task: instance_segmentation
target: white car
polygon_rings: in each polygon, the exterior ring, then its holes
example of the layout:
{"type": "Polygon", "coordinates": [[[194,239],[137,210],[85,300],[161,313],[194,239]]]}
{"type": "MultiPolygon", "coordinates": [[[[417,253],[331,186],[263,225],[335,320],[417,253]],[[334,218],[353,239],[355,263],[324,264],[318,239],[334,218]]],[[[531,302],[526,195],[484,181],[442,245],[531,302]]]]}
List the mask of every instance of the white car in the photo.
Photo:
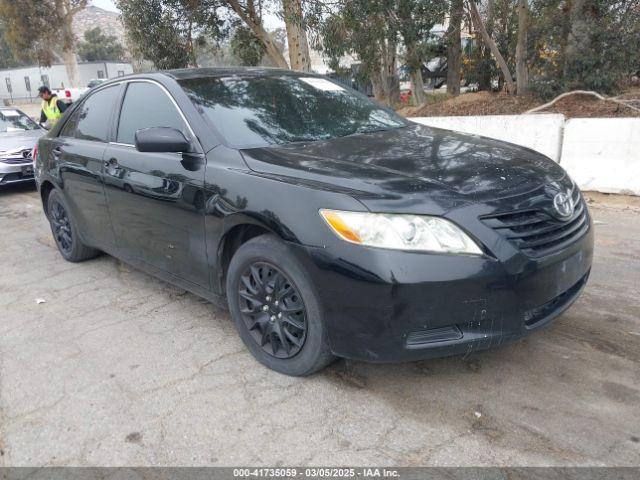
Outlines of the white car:
{"type": "Polygon", "coordinates": [[[79,100],[90,88],[66,88],[62,89],[55,89],[51,91],[61,100],[66,103],[70,104],[79,100]]]}
{"type": "Polygon", "coordinates": [[[20,110],[13,108],[0,108],[0,187],[11,183],[30,182],[34,181],[33,156],[32,152],[37,140],[47,132],[20,110]]]}

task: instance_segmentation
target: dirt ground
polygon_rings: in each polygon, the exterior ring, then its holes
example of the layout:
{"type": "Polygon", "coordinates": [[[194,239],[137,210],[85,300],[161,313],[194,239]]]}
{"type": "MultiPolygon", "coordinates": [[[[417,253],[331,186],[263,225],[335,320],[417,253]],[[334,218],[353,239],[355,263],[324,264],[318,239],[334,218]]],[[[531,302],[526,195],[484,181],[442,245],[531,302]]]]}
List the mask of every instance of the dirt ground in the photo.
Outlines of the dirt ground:
{"type": "MultiPolygon", "coordinates": [[[[503,93],[476,92],[463,94],[457,97],[449,98],[444,94],[436,94],[429,97],[429,102],[421,108],[411,107],[405,107],[398,112],[407,117],[426,116],[445,116],[496,115],[519,114],[545,103],[531,96],[513,96],[503,93]]],[[[590,117],[639,117],[640,113],[615,103],[599,100],[591,96],[576,95],[563,98],[551,107],[543,111],[543,113],[563,113],[567,118],[590,117]]],[[[625,99],[637,99],[636,107],[640,107],[640,87],[631,90],[621,97],[625,99]]]]}
{"type": "Polygon", "coordinates": [[[33,187],[11,187],[0,192],[0,466],[81,465],[112,466],[297,465],[352,466],[481,465],[512,466],[582,465],[636,466],[640,465],[640,256],[640,199],[607,195],[589,195],[596,234],[596,252],[591,279],[577,303],[545,329],[514,344],[481,353],[413,363],[381,365],[342,361],[305,380],[282,376],[257,364],[238,338],[227,312],[136,270],[106,255],[77,265],[65,262],[56,250],[37,195],[33,187]]]}

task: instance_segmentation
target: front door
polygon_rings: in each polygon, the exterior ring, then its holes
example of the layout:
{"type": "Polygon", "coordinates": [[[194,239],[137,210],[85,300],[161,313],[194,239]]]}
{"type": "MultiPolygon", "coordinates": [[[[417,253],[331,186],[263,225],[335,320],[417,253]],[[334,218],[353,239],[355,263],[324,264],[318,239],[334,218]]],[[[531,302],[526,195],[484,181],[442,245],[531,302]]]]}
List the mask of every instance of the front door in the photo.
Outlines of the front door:
{"type": "Polygon", "coordinates": [[[96,246],[113,246],[114,237],[109,218],[102,181],[103,155],[108,144],[114,111],[114,107],[119,97],[121,85],[114,85],[94,92],[76,108],[63,127],[59,135],[52,142],[51,154],[58,160],[61,183],[67,193],[65,197],[72,211],[86,242],[96,246]]]}
{"type": "Polygon", "coordinates": [[[165,153],[142,153],[135,149],[135,132],[141,129],[153,127],[170,127],[179,129],[196,145],[195,140],[179,111],[167,92],[154,82],[136,81],[128,84],[120,114],[115,142],[107,147],[104,157],[104,182],[107,202],[116,238],[116,244],[125,256],[133,257],[157,268],[180,277],[202,287],[209,288],[209,270],[206,253],[204,231],[204,197],[203,193],[205,166],[204,156],[195,151],[191,154],[165,153]]]}

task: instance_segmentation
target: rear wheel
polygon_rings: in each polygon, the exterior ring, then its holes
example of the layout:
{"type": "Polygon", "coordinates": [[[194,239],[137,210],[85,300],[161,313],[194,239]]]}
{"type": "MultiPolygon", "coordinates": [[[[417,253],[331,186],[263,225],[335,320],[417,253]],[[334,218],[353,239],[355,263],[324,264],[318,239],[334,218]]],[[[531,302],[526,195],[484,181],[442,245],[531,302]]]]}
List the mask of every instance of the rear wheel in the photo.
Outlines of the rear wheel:
{"type": "Polygon", "coordinates": [[[99,251],[83,244],[79,237],[76,224],[61,194],[56,190],[51,190],[48,197],[47,204],[47,214],[55,242],[60,252],[65,259],[72,262],[78,262],[92,258],[98,255],[99,251]]]}
{"type": "Polygon", "coordinates": [[[288,375],[301,376],[308,375],[324,367],[334,359],[330,351],[318,296],[304,268],[283,242],[270,235],[264,235],[255,238],[242,245],[232,258],[227,275],[227,294],[230,311],[242,339],[256,359],[269,368],[288,375]]]}

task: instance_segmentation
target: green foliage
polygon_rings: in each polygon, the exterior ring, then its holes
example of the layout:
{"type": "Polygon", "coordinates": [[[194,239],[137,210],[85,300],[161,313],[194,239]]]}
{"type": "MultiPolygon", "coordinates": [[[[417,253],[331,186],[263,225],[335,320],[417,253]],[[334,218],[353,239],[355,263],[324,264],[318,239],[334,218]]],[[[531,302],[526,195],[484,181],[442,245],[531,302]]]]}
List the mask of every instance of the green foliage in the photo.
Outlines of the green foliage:
{"type": "Polygon", "coordinates": [[[637,46],[640,41],[640,0],[537,0],[532,3],[532,23],[530,31],[530,50],[535,54],[531,56],[532,87],[537,94],[543,97],[550,97],[569,90],[580,89],[595,90],[602,93],[612,93],[624,86],[632,73],[640,64],[640,54],[637,46]]]}
{"type": "Polygon", "coordinates": [[[20,60],[27,61],[35,59],[42,65],[49,66],[56,58],[56,49],[68,50],[73,47],[75,40],[71,27],[71,20],[76,13],[86,7],[88,0],[68,0],[62,5],[57,0],[0,0],[0,17],[4,22],[6,29],[5,38],[15,57],[20,60]]]}
{"type": "Polygon", "coordinates": [[[404,42],[405,48],[405,63],[410,72],[420,69],[424,61],[433,56],[438,46],[434,41],[431,31],[436,23],[442,22],[448,9],[447,3],[440,0],[397,0],[397,29],[404,42]]]}
{"type": "Polygon", "coordinates": [[[221,0],[117,0],[131,42],[136,52],[146,59],[152,61],[157,69],[181,68],[196,65],[196,45],[198,37],[207,36],[218,39],[225,35],[224,22],[218,15],[218,9],[221,5],[221,0]]]}
{"type": "Polygon", "coordinates": [[[260,63],[265,53],[265,46],[260,42],[249,28],[245,26],[238,26],[235,30],[230,42],[231,51],[234,57],[239,60],[240,64],[246,66],[256,66],[260,63]]]}
{"type": "Polygon", "coordinates": [[[385,51],[385,45],[388,40],[397,40],[398,32],[392,26],[391,14],[394,10],[394,0],[342,0],[340,7],[336,12],[328,16],[321,25],[320,38],[318,46],[329,60],[329,64],[332,68],[337,65],[341,57],[346,54],[355,54],[362,64],[361,73],[370,77],[380,68],[385,51]]]}
{"type": "Polygon", "coordinates": [[[640,39],[640,2],[621,2],[617,0],[583,0],[575,2],[571,17],[571,27],[565,52],[563,78],[565,89],[571,90],[581,88],[593,90],[603,93],[613,93],[629,79],[633,66],[637,69],[640,64],[640,55],[637,50],[640,39]],[[629,8],[633,3],[635,7],[629,8]]]}
{"type": "Polygon", "coordinates": [[[84,35],[84,41],[78,43],[78,53],[81,58],[86,61],[121,61],[124,56],[124,49],[115,36],[104,35],[100,27],[96,27],[86,31],[84,35]]]}
{"type": "Polygon", "coordinates": [[[25,62],[20,62],[15,56],[12,51],[10,46],[5,37],[5,32],[6,30],[4,25],[0,22],[0,69],[7,69],[16,67],[20,66],[25,62]]]}

